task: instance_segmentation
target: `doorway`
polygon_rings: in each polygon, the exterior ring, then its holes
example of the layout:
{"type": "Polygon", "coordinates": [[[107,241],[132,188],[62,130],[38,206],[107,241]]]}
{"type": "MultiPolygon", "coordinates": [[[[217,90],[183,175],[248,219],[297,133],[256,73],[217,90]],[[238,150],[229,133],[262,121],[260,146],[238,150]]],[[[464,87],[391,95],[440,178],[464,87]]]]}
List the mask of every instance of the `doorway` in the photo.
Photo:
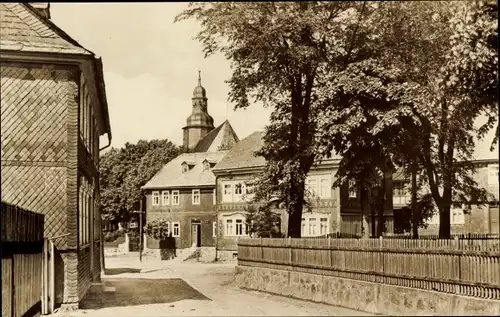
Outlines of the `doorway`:
{"type": "Polygon", "coordinates": [[[192,246],[201,247],[201,222],[196,220],[192,220],[191,227],[191,244],[192,246]]]}

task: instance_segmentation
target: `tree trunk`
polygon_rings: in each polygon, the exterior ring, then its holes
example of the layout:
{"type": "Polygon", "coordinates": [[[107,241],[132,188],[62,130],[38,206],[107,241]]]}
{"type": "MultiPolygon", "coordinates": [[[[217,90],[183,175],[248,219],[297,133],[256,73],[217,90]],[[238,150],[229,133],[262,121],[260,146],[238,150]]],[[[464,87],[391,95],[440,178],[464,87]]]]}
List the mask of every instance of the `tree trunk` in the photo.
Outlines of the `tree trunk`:
{"type": "Polygon", "coordinates": [[[385,230],[385,221],[384,214],[386,202],[387,183],[388,185],[389,180],[392,176],[392,173],[389,173],[387,164],[388,163],[384,162],[383,169],[383,176],[382,183],[380,188],[379,197],[379,202],[377,228],[377,237],[381,237],[383,234],[385,230]]]}
{"type": "Polygon", "coordinates": [[[412,237],[415,239],[419,238],[418,237],[418,225],[419,211],[417,208],[417,165],[416,160],[413,160],[411,166],[411,191],[412,213],[411,215],[412,221],[411,220],[412,225],[412,237]]]}
{"type": "Polygon", "coordinates": [[[442,239],[450,239],[451,235],[451,225],[450,212],[451,208],[450,204],[445,204],[447,205],[440,206],[439,209],[439,218],[440,222],[439,227],[439,238],[442,239]]]}
{"type": "Polygon", "coordinates": [[[385,198],[386,184],[385,177],[382,181],[379,191],[377,217],[376,237],[379,237],[383,235],[384,229],[384,216],[385,198]]]}
{"type": "Polygon", "coordinates": [[[295,184],[293,184],[291,189],[292,193],[292,197],[297,197],[293,201],[291,205],[289,210],[288,229],[288,236],[292,238],[301,238],[301,225],[303,206],[303,201],[305,186],[304,181],[300,181],[295,184]]]}

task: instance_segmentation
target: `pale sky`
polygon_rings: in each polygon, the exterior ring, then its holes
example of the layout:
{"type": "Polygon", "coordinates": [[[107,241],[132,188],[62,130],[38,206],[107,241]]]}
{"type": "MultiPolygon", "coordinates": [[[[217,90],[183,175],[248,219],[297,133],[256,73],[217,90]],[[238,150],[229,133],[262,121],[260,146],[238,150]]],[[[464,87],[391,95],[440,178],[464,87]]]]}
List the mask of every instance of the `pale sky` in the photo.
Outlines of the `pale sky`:
{"type": "MultiPolygon", "coordinates": [[[[233,111],[233,105],[227,102],[229,86],[224,82],[231,77],[230,63],[221,54],[204,59],[201,44],[193,39],[200,28],[196,21],[173,22],[175,16],[187,7],[186,3],[51,3],[51,20],[83,46],[102,58],[113,139],[112,147],[121,147],[127,142],[135,143],[140,139],[150,140],[167,138],[177,144],[182,145],[182,129],[192,109],[191,99],[193,90],[197,84],[198,70],[202,72],[202,84],[207,91],[208,103],[208,111],[213,118],[216,126],[221,124],[227,117],[241,140],[256,130],[263,129],[269,120],[270,109],[266,109],[258,104],[252,105],[249,109],[233,111]]],[[[101,140],[102,145],[106,144],[107,140],[101,140]]]]}

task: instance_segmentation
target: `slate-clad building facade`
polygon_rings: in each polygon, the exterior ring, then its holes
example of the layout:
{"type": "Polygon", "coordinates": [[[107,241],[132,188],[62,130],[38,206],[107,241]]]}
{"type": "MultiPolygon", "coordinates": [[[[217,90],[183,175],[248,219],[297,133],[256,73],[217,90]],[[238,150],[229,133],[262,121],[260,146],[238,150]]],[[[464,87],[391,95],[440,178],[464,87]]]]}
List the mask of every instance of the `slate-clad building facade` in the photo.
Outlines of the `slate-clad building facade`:
{"type": "Polygon", "coordinates": [[[55,303],[69,306],[77,306],[93,282],[100,279],[102,260],[98,176],[100,136],[107,135],[110,143],[111,134],[101,60],[70,37],[50,20],[48,3],[2,3],[0,8],[1,104],[1,180],[2,200],[24,208],[45,214],[45,236],[53,241],[56,249],[55,266],[55,303]]]}

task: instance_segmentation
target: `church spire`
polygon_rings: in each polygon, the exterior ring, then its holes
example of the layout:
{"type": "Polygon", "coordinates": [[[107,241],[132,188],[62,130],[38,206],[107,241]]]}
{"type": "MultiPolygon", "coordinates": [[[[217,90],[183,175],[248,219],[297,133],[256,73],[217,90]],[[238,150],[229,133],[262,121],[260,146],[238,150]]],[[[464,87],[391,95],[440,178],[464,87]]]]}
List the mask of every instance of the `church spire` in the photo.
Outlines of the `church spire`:
{"type": "Polygon", "coordinates": [[[198,70],[198,85],[193,89],[192,104],[192,114],[187,118],[185,127],[183,128],[184,132],[184,146],[190,149],[196,146],[197,142],[202,138],[210,131],[214,128],[213,118],[209,115],[207,109],[208,101],[205,88],[201,84],[201,70],[198,70]]]}

